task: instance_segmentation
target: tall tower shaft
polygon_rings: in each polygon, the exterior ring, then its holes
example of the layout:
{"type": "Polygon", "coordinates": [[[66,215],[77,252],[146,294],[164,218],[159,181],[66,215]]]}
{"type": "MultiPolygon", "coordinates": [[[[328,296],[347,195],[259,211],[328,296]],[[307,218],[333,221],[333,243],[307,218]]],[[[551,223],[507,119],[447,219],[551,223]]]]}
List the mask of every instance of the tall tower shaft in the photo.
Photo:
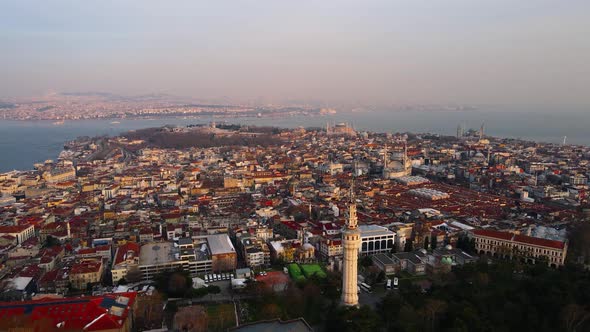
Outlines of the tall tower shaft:
{"type": "Polygon", "coordinates": [[[349,207],[348,219],[342,233],[342,239],[344,255],[343,270],[342,304],[346,306],[358,306],[358,287],[357,283],[358,269],[358,255],[361,242],[360,237],[360,232],[358,229],[358,224],[356,208],[356,203],[354,197],[353,183],[351,186],[351,195],[349,207]]]}

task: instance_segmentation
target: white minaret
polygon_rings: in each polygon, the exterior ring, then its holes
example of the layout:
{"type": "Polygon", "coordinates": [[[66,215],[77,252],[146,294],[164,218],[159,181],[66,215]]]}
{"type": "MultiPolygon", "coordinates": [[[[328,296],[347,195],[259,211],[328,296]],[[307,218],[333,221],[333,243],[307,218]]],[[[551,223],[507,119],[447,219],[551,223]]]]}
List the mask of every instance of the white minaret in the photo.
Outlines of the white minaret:
{"type": "Polygon", "coordinates": [[[360,232],[357,226],[357,219],[356,206],[354,194],[354,177],[352,178],[348,219],[342,233],[342,239],[344,255],[343,270],[342,304],[346,306],[358,306],[358,291],[357,278],[358,268],[357,270],[359,249],[361,244],[360,237],[360,232]]]}

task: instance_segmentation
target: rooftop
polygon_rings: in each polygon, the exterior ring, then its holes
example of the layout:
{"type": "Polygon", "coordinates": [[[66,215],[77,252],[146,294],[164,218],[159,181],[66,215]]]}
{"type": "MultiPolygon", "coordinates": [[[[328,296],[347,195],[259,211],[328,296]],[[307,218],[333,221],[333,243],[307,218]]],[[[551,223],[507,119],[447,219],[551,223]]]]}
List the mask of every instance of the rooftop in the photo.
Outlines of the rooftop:
{"type": "Polygon", "coordinates": [[[376,225],[359,225],[359,229],[362,237],[375,236],[392,235],[396,234],[384,227],[376,225]]]}
{"type": "Polygon", "coordinates": [[[294,320],[284,321],[278,319],[274,320],[263,321],[246,324],[230,329],[230,331],[251,332],[271,332],[280,331],[297,332],[314,331],[303,318],[299,318],[294,320]]]}
{"type": "Polygon", "coordinates": [[[229,236],[226,234],[216,234],[214,235],[207,235],[207,241],[212,255],[220,254],[229,253],[235,252],[235,248],[231,242],[229,236]]]}
{"type": "Polygon", "coordinates": [[[173,262],[177,260],[174,255],[176,252],[173,243],[163,242],[157,242],[153,243],[149,243],[142,246],[140,251],[139,258],[139,265],[153,265],[164,264],[169,262],[173,262]]]}

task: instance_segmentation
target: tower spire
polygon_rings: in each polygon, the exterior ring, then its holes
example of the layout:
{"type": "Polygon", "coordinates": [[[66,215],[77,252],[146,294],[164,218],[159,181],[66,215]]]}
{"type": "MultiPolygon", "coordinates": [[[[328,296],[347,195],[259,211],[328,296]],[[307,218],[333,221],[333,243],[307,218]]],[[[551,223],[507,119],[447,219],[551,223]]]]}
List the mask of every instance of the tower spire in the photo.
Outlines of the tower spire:
{"type": "Polygon", "coordinates": [[[349,203],[349,214],[348,218],[347,227],[349,229],[356,229],[357,227],[358,221],[357,216],[356,205],[354,189],[354,175],[351,180],[350,192],[349,203]]]}
{"type": "Polygon", "coordinates": [[[358,306],[357,280],[358,270],[358,256],[361,243],[360,236],[360,232],[357,226],[357,220],[356,205],[354,193],[354,174],[352,175],[350,189],[350,197],[348,218],[342,233],[343,257],[342,304],[346,306],[358,306]]]}

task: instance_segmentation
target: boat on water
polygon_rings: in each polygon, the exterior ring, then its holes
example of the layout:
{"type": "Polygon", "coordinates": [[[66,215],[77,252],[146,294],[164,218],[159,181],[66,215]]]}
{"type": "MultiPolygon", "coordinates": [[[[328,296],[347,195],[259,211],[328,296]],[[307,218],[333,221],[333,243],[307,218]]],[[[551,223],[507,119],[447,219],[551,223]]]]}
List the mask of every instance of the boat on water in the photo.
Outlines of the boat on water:
{"type": "Polygon", "coordinates": [[[66,122],[63,120],[58,120],[60,121],[56,121],[51,124],[55,125],[62,125],[66,122]]]}
{"type": "Polygon", "coordinates": [[[112,121],[111,124],[120,124],[120,122],[118,121],[112,121]]]}

